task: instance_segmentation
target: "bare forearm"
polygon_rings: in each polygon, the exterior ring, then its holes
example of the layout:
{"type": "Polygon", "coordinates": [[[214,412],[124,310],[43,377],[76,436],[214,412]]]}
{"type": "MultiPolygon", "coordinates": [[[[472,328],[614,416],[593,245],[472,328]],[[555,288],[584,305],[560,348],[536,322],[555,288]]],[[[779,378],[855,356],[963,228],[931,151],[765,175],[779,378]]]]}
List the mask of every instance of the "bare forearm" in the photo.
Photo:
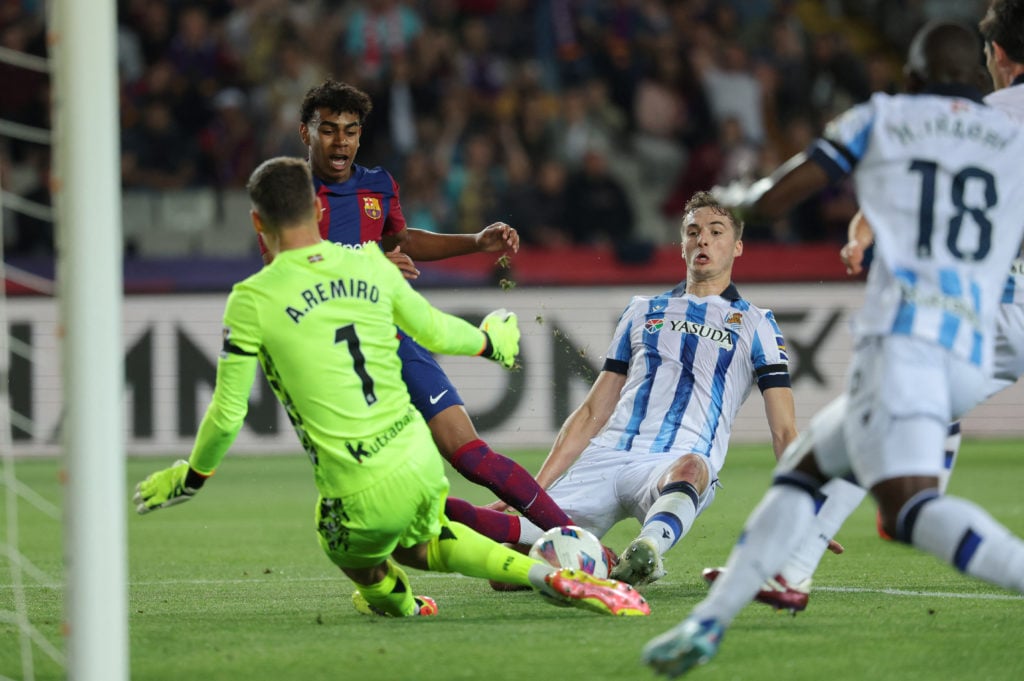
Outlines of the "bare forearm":
{"type": "Polygon", "coordinates": [[[790,388],[777,387],[766,390],[763,395],[767,419],[772,438],[772,444],[775,456],[777,460],[781,457],[788,446],[797,436],[794,399],[790,388]]]}
{"type": "Polygon", "coordinates": [[[402,251],[412,259],[418,261],[428,261],[439,260],[474,253],[479,251],[476,235],[468,234],[451,235],[447,234],[439,234],[417,229],[407,229],[405,238],[399,242],[402,251]]]}
{"type": "Polygon", "coordinates": [[[773,450],[776,460],[780,459],[788,446],[797,437],[797,432],[794,428],[793,430],[785,433],[773,433],[772,442],[773,450]]]}

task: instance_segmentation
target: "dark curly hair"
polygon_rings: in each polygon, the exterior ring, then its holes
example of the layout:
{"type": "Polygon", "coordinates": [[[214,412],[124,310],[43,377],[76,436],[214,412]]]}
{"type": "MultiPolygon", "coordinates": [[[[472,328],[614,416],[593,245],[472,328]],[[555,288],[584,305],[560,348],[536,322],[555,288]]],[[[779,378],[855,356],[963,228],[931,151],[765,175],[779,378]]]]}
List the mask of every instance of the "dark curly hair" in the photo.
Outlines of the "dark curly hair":
{"type": "Polygon", "coordinates": [[[300,114],[301,123],[308,125],[319,108],[326,108],[334,113],[352,113],[357,115],[362,126],[372,109],[372,102],[369,95],[355,87],[332,79],[328,79],[307,91],[301,105],[300,114]]]}

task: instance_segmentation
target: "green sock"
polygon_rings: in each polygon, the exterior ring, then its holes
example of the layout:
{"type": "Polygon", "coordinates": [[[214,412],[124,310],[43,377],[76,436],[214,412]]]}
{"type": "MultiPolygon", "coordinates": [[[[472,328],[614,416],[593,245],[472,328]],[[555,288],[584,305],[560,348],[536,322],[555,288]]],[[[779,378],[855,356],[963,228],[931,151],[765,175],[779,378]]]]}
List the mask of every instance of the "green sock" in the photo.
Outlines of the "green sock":
{"type": "Polygon", "coordinates": [[[371,606],[389,615],[398,617],[414,615],[416,610],[416,603],[410,587],[408,577],[401,567],[389,559],[387,563],[389,571],[383,580],[373,585],[356,585],[357,589],[371,606]]]}
{"type": "Polygon", "coordinates": [[[469,576],[528,586],[537,586],[530,578],[531,567],[537,565],[538,561],[495,542],[464,525],[449,520],[447,525],[443,525],[440,535],[430,541],[428,549],[428,565],[430,570],[441,572],[456,572],[469,576]]]}

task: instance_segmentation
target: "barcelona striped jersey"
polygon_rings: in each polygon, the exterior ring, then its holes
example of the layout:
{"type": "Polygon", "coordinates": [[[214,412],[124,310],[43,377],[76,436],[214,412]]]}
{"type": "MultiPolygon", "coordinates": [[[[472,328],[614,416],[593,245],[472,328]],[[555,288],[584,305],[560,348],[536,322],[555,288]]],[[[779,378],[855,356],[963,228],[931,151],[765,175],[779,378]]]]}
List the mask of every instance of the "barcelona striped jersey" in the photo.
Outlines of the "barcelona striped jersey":
{"type": "Polygon", "coordinates": [[[320,220],[321,236],[330,241],[345,245],[353,245],[371,242],[379,242],[382,236],[395,234],[406,228],[406,222],[400,206],[398,185],[387,171],[379,167],[370,169],[353,163],[351,176],[344,183],[328,184],[314,177],[314,184],[318,195],[326,206],[320,220]]]}
{"type": "MultiPolygon", "coordinates": [[[[342,183],[329,184],[314,176],[314,187],[324,209],[319,222],[321,237],[335,243],[352,246],[372,242],[379,243],[383,236],[397,234],[406,228],[406,222],[400,205],[398,184],[388,172],[380,167],[369,168],[353,163],[350,178],[342,183]]],[[[260,238],[261,253],[267,249],[260,238]]]]}

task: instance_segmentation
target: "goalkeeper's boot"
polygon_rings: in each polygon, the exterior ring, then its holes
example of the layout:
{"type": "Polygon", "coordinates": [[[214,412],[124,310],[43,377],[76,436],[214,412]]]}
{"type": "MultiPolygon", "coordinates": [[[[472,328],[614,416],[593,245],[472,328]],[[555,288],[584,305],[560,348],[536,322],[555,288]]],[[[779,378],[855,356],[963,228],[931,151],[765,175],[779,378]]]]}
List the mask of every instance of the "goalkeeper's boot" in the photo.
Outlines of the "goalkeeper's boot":
{"type": "Polygon", "coordinates": [[[718,621],[713,619],[699,620],[688,618],[674,628],[651,640],[643,649],[642,660],[657,673],[672,678],[679,676],[697,666],[704,664],[716,655],[725,630],[718,621]]]}
{"type": "MultiPolygon", "coordinates": [[[[353,605],[359,614],[377,616],[392,616],[370,604],[357,589],[352,596],[353,605]]],[[[425,596],[415,596],[416,609],[412,616],[432,616],[438,614],[438,607],[435,601],[431,597],[425,596]]]]}
{"type": "MultiPolygon", "coordinates": [[[[794,616],[799,612],[805,610],[808,604],[811,584],[811,579],[807,578],[796,584],[789,584],[782,575],[776,575],[774,579],[770,579],[764,582],[755,597],[756,601],[770,606],[778,611],[787,610],[794,616]]],[[[726,568],[705,568],[702,572],[703,579],[710,585],[724,573],[726,568]]]]}
{"type": "Polygon", "coordinates": [[[643,537],[638,537],[632,541],[619,558],[617,563],[610,573],[609,577],[637,586],[649,584],[665,576],[666,572],[658,549],[653,540],[643,537]]]}
{"type": "Polygon", "coordinates": [[[637,616],[650,614],[650,606],[639,592],[629,585],[616,580],[599,578],[582,571],[569,568],[563,568],[547,575],[544,580],[549,590],[541,590],[541,594],[551,599],[555,604],[573,606],[604,614],[619,616],[637,616]]]}

